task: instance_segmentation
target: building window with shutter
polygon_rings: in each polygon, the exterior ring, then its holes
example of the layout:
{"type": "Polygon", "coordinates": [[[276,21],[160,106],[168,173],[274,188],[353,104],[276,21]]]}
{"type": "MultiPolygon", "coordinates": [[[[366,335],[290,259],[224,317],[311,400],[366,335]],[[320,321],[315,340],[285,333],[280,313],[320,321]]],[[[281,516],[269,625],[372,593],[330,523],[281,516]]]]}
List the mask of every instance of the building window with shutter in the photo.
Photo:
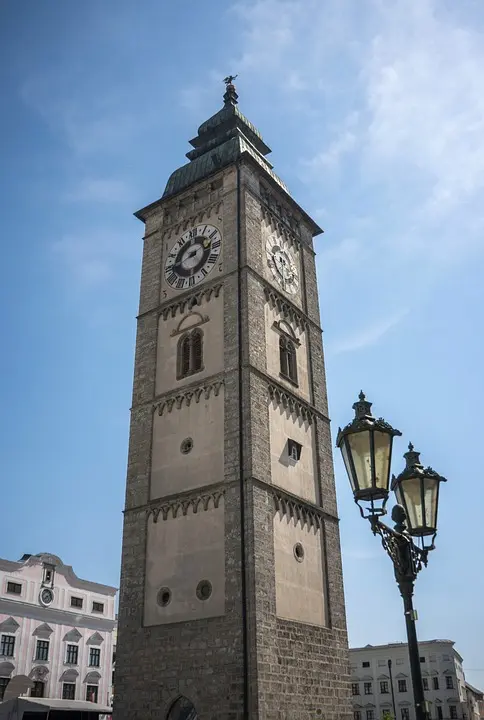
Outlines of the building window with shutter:
{"type": "Polygon", "coordinates": [[[203,370],[203,331],[197,328],[196,329],[186,333],[181,337],[178,343],[177,360],[177,379],[181,379],[197,373],[203,370]]]}
{"type": "Polygon", "coordinates": [[[280,373],[283,378],[290,381],[293,384],[297,386],[298,382],[297,369],[297,363],[296,348],[294,342],[282,334],[279,340],[280,364],[280,373]]]}

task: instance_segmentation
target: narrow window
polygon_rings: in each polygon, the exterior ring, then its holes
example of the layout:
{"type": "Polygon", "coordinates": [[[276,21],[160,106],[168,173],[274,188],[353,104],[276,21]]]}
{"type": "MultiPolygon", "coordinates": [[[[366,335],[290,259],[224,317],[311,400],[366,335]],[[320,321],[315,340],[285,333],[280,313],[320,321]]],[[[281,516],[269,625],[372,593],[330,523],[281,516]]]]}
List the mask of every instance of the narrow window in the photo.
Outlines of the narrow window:
{"type": "Polygon", "coordinates": [[[291,460],[296,462],[300,459],[302,450],[302,445],[289,437],[288,442],[288,454],[291,460]]]}
{"type": "Polygon", "coordinates": [[[69,644],[67,645],[66,662],[68,664],[77,665],[78,661],[78,651],[79,649],[77,645],[69,644]]]}
{"type": "Polygon", "coordinates": [[[369,695],[372,694],[372,683],[370,682],[365,682],[364,685],[364,693],[365,695],[369,695]]]}
{"type": "Polygon", "coordinates": [[[405,707],[401,709],[401,719],[404,720],[410,720],[410,713],[409,708],[405,707]]]}
{"type": "Polygon", "coordinates": [[[359,689],[359,683],[352,683],[352,695],[355,696],[360,694],[359,689]]]}
{"type": "Polygon", "coordinates": [[[428,678],[422,678],[423,684],[423,689],[426,691],[430,690],[429,689],[429,685],[428,678]]]}
{"type": "Polygon", "coordinates": [[[389,685],[388,681],[381,681],[380,684],[380,692],[383,694],[388,694],[389,692],[389,685]]]}
{"type": "Polygon", "coordinates": [[[178,369],[177,378],[182,379],[203,370],[203,333],[199,328],[187,333],[180,338],[178,345],[178,369]]]}
{"type": "Polygon", "coordinates": [[[368,661],[363,661],[362,663],[362,667],[365,668],[369,668],[370,666],[370,662],[368,661]]]}
{"type": "Polygon", "coordinates": [[[95,667],[99,667],[100,665],[100,648],[90,648],[89,666],[95,667]]]}
{"type": "Polygon", "coordinates": [[[438,690],[439,688],[439,681],[438,677],[434,676],[433,679],[433,688],[434,690],[438,690]]]}
{"type": "Polygon", "coordinates": [[[62,696],[63,699],[74,700],[75,698],[75,687],[76,689],[75,683],[63,683],[62,696]]]}
{"type": "Polygon", "coordinates": [[[49,641],[43,640],[37,640],[35,660],[44,661],[48,661],[49,647],[49,641]]]}
{"type": "Polygon", "coordinates": [[[14,657],[15,640],[15,636],[5,635],[1,635],[0,652],[0,656],[9,657],[14,657]]]}
{"type": "Polygon", "coordinates": [[[443,720],[443,711],[441,706],[439,705],[436,706],[437,714],[437,720],[443,720]]]}
{"type": "Polygon", "coordinates": [[[456,720],[458,717],[457,711],[457,707],[453,705],[451,705],[450,707],[449,705],[450,716],[451,720],[456,720]]]}
{"type": "Polygon", "coordinates": [[[44,682],[40,681],[34,681],[33,686],[30,693],[31,697],[42,698],[44,697],[44,682]]]}
{"type": "Polygon", "coordinates": [[[407,684],[406,679],[401,679],[399,680],[398,681],[398,691],[401,692],[407,692],[407,684]]]}
{"type": "Polygon", "coordinates": [[[361,711],[357,710],[355,710],[353,714],[354,718],[354,720],[361,720],[361,711]]]}
{"type": "Polygon", "coordinates": [[[294,345],[291,341],[287,341],[287,354],[288,374],[288,378],[295,384],[297,384],[297,365],[296,350],[294,345]]]}
{"type": "Polygon", "coordinates": [[[288,363],[286,343],[286,339],[281,336],[279,341],[280,361],[280,374],[286,377],[288,376],[288,363]]]}
{"type": "Polygon", "coordinates": [[[367,720],[375,720],[374,717],[374,710],[372,709],[367,709],[366,714],[366,716],[367,720]]]}
{"type": "Polygon", "coordinates": [[[446,676],[445,681],[446,679],[446,689],[453,689],[453,678],[450,676],[446,676]]]}

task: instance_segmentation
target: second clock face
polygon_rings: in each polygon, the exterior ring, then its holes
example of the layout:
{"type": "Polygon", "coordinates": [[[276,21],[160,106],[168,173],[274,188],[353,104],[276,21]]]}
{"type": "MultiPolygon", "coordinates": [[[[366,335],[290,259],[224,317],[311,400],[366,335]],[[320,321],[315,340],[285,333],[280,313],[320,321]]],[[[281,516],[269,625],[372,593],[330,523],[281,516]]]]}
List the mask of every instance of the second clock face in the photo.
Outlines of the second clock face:
{"type": "Polygon", "coordinates": [[[191,228],[184,233],[172,247],[165,262],[164,274],[166,282],[175,290],[182,290],[195,286],[207,277],[217,263],[221,249],[221,233],[217,227],[206,224],[201,224],[191,228]]]}
{"type": "Polygon", "coordinates": [[[294,294],[297,292],[299,281],[297,268],[291,257],[289,250],[283,244],[276,242],[269,238],[266,245],[266,251],[268,264],[274,276],[283,289],[290,294],[294,294]]]}

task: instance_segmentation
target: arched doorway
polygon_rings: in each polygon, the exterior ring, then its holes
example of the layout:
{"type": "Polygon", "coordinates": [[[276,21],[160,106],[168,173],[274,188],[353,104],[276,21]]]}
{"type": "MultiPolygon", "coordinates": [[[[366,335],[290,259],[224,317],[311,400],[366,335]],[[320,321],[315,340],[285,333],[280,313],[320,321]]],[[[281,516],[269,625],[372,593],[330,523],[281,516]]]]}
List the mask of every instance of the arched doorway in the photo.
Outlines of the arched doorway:
{"type": "Polygon", "coordinates": [[[188,698],[181,696],[175,700],[171,706],[167,716],[167,720],[198,720],[198,714],[192,702],[188,698]]]}

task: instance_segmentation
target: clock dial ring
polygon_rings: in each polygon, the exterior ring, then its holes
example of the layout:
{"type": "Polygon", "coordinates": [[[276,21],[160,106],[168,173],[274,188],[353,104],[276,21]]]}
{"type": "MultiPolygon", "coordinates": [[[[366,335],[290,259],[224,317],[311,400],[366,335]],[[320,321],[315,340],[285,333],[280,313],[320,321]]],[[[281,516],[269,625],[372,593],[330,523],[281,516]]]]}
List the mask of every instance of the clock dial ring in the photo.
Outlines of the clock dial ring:
{"type": "Polygon", "coordinates": [[[164,275],[166,283],[175,290],[183,290],[195,286],[205,278],[213,269],[217,263],[221,250],[221,232],[218,228],[210,224],[200,224],[188,229],[173,245],[166,259],[164,269],[164,275]]]}
{"type": "Polygon", "coordinates": [[[283,290],[289,294],[294,294],[298,291],[299,281],[298,270],[292,258],[289,250],[284,243],[278,242],[272,238],[268,238],[266,245],[266,252],[268,265],[277,281],[281,286],[283,290]]]}

